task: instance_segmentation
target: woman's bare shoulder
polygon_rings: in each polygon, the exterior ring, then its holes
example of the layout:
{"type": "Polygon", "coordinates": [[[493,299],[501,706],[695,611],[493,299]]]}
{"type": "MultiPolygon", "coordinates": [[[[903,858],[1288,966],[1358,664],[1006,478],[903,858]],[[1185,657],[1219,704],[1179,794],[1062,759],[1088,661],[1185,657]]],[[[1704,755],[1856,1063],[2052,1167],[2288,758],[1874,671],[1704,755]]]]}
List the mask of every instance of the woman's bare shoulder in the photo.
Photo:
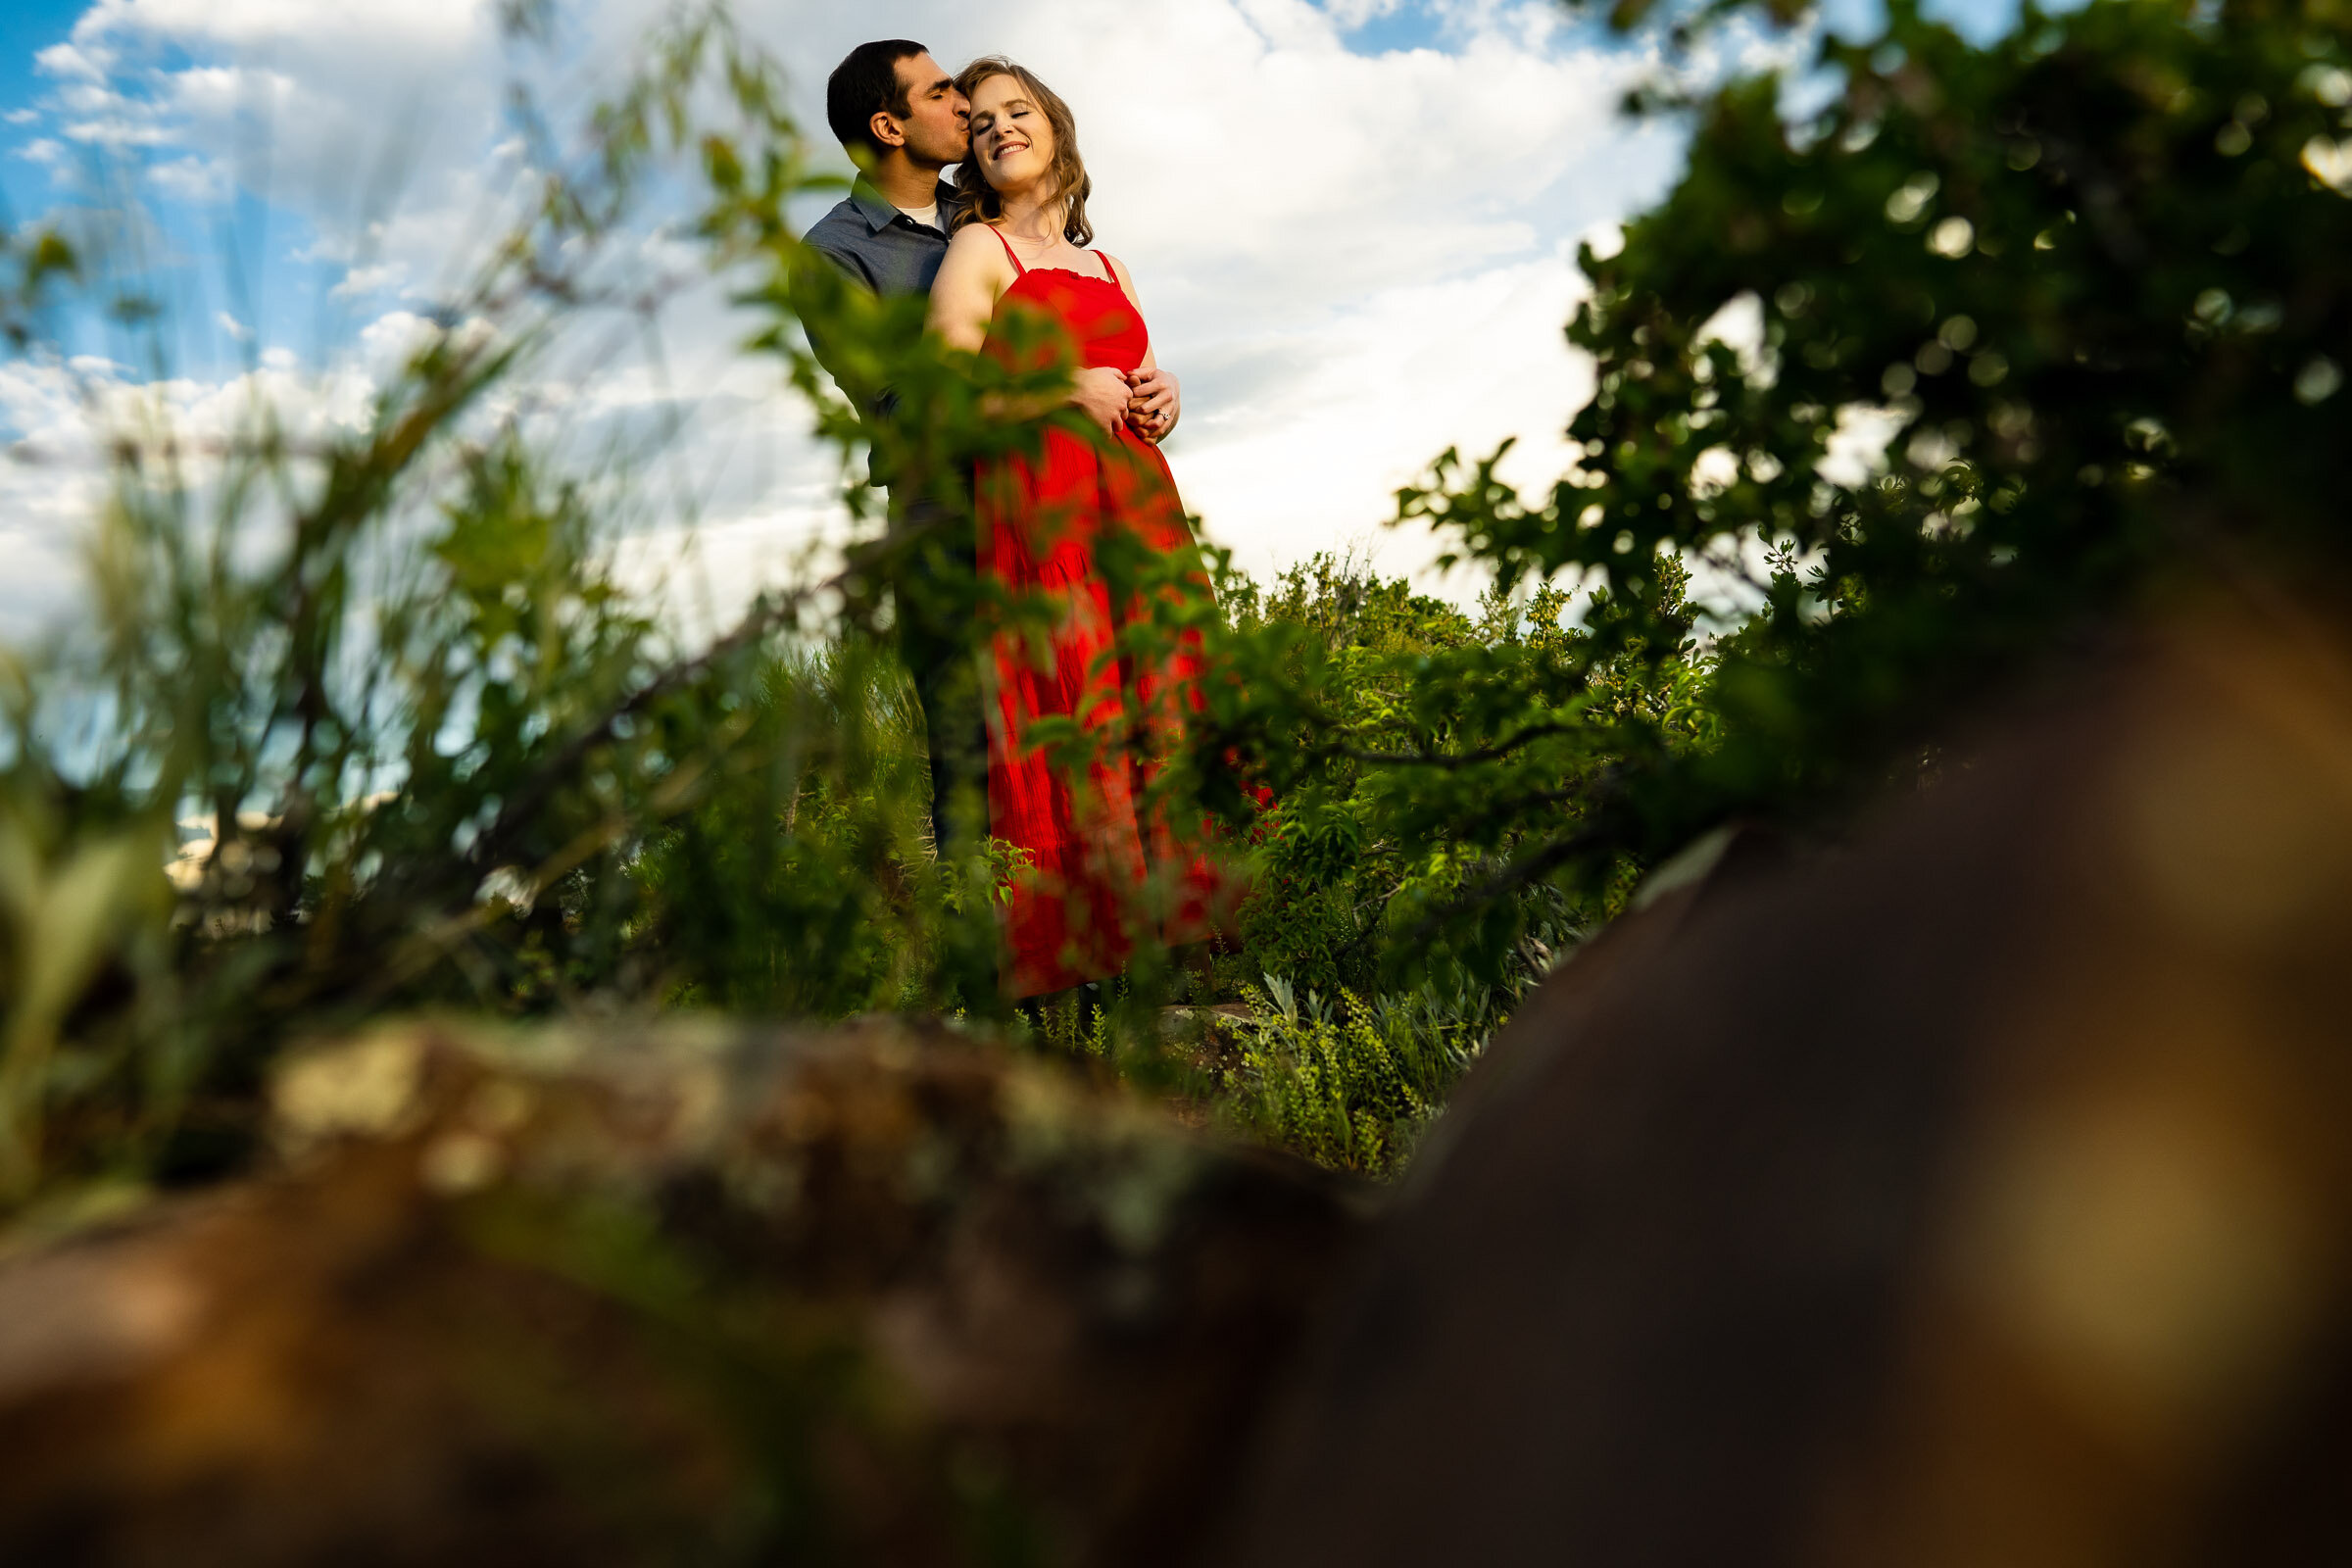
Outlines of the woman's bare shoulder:
{"type": "Polygon", "coordinates": [[[993,229],[984,221],[975,220],[956,229],[950,237],[948,255],[953,256],[965,253],[993,254],[1002,257],[1002,247],[993,229]]]}
{"type": "Polygon", "coordinates": [[[941,273],[954,278],[975,280],[985,279],[1000,283],[1013,274],[998,237],[982,222],[972,222],[951,234],[947,253],[941,264],[941,273]]]}
{"type": "Polygon", "coordinates": [[[977,350],[997,303],[1010,287],[1015,273],[992,234],[980,232],[982,225],[973,222],[953,234],[931,288],[929,315],[930,323],[954,346],[977,350]]]}
{"type": "Polygon", "coordinates": [[[1110,267],[1116,279],[1127,294],[1132,298],[1136,297],[1137,292],[1133,277],[1124,262],[1108,251],[1104,250],[1099,252],[1110,267]]]}

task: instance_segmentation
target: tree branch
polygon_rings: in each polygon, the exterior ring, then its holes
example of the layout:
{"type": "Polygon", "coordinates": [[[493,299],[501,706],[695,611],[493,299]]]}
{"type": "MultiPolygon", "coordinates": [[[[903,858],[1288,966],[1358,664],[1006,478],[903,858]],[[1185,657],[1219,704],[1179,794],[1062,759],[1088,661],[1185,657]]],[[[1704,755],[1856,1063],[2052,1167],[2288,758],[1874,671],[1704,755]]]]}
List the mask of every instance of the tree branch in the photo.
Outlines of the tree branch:
{"type": "Polygon", "coordinates": [[[1474,752],[1459,754],[1396,753],[1364,752],[1349,748],[1338,749],[1336,755],[1354,761],[1387,765],[1421,765],[1445,768],[1460,768],[1500,760],[1533,741],[1553,735],[1570,733],[1578,726],[1557,722],[1548,722],[1529,726],[1509,738],[1474,752]]]}

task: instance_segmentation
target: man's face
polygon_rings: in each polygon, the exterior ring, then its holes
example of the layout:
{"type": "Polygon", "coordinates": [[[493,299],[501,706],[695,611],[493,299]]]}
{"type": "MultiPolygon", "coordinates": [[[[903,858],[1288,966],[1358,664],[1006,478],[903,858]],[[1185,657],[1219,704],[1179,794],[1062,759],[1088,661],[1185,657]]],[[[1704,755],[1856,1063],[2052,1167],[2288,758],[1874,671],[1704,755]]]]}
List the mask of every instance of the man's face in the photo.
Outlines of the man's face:
{"type": "Polygon", "coordinates": [[[968,104],[951,76],[927,52],[896,62],[897,76],[909,104],[911,113],[906,118],[888,117],[903,135],[909,157],[917,163],[944,168],[964,158],[968,147],[968,104]]]}

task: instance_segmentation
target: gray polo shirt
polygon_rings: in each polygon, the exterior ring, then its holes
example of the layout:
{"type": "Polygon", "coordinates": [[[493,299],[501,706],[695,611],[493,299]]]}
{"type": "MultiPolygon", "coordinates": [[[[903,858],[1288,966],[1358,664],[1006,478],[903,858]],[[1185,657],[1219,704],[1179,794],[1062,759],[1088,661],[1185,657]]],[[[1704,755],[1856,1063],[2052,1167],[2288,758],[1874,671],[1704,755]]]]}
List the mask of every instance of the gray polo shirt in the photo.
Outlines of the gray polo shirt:
{"type": "MultiPolygon", "coordinates": [[[[885,297],[928,293],[948,249],[945,230],[920,224],[894,206],[861,174],[848,197],[806,232],[806,241],[869,289],[885,297]]],[[[943,211],[950,203],[956,187],[942,179],[936,192],[943,211]]]]}
{"type": "MultiPolygon", "coordinates": [[[[947,253],[949,241],[943,229],[921,224],[891,204],[862,173],[855,180],[851,194],[806,231],[803,239],[857,282],[884,297],[927,295],[947,253]]],[[[822,333],[811,328],[808,335],[817,359],[839,382],[842,374],[822,333]]],[[[873,393],[865,412],[872,416],[888,416],[897,405],[894,393],[887,386],[873,393]]],[[[944,179],[937,184],[936,197],[943,221],[956,187],[944,179]]],[[[886,485],[887,479],[876,469],[872,482],[886,485]]]]}
{"type": "MultiPolygon", "coordinates": [[[[851,195],[808,228],[803,239],[857,282],[884,297],[927,295],[947,253],[948,237],[942,229],[921,224],[893,206],[862,173],[855,180],[851,195]]],[[[809,342],[819,362],[840,380],[839,367],[820,331],[809,330],[809,342]]],[[[896,401],[887,387],[875,395],[869,414],[887,414],[896,401]]],[[[936,196],[943,220],[956,188],[943,178],[937,185],[936,196]]]]}

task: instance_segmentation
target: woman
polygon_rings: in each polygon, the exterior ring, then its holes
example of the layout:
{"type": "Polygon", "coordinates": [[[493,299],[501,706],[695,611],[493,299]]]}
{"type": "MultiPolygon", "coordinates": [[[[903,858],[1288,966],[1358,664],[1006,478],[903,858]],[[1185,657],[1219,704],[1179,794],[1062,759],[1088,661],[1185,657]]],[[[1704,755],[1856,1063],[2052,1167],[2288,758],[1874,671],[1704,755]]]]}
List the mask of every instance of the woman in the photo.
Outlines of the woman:
{"type": "Polygon", "coordinates": [[[1207,595],[1183,507],[1156,443],[1172,428],[1173,400],[1159,377],[1132,282],[1123,265],[1095,250],[1084,205],[1090,192],[1068,105],[1022,67],[992,57],[968,66],[956,82],[970,102],[970,152],[957,172],[950,247],[932,291],[930,323],[950,345],[1032,368],[1037,347],[1069,356],[1075,368],[1067,401],[1101,433],[1093,439],[1050,426],[1036,455],[984,462],[975,478],[980,571],[1019,605],[1043,612],[1044,634],[1007,629],[993,638],[983,671],[988,681],[990,834],[1021,853],[1006,910],[1006,993],[1018,1000],[1119,973],[1139,934],[1176,946],[1209,937],[1221,892],[1216,871],[1179,845],[1144,800],[1155,762],[1177,739],[1198,667],[1197,637],[1181,638],[1171,656],[1139,660],[1117,645],[1122,629],[1151,616],[1153,597],[1207,595]],[[1062,768],[1026,737],[1039,718],[1071,718],[1103,744],[1084,765],[1062,768]],[[1149,593],[1131,586],[1124,565],[1142,557],[1178,567],[1149,593]]]}

